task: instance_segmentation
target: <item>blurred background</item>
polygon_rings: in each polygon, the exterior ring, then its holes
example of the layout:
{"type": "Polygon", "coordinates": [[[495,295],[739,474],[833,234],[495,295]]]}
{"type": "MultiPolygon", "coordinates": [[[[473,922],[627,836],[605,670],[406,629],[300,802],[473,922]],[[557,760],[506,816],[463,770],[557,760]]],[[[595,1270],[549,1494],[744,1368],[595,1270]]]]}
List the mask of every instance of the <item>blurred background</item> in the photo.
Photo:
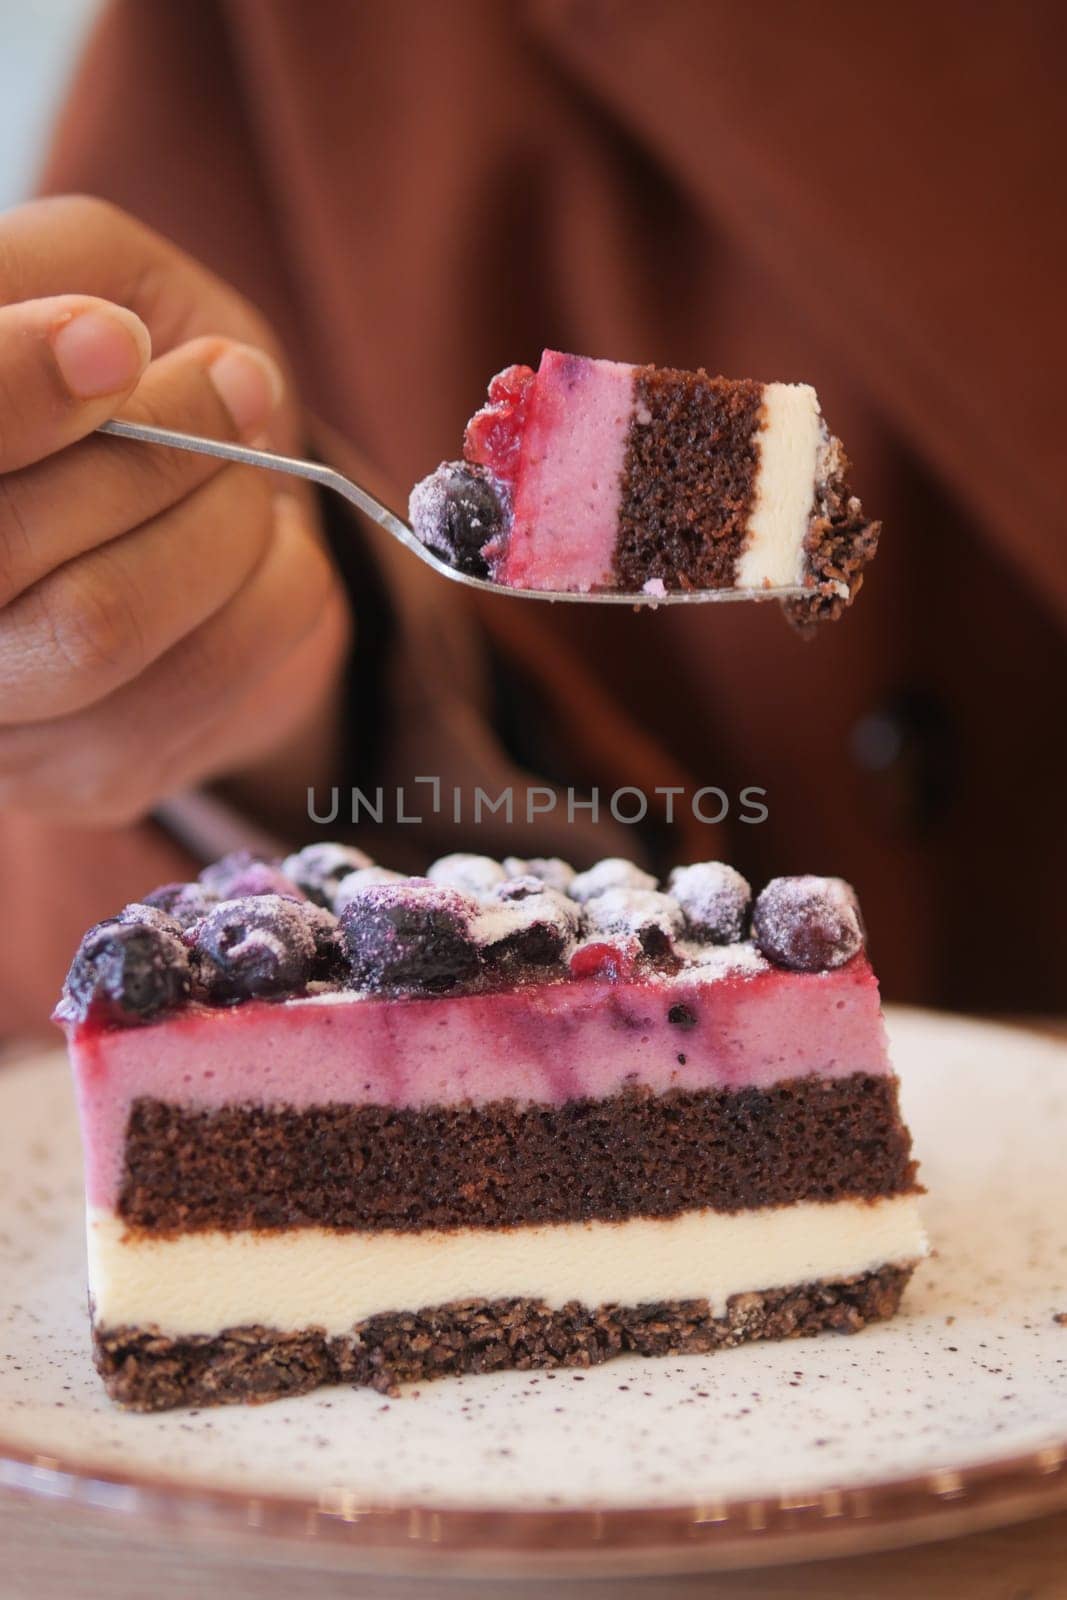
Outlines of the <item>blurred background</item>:
{"type": "MultiPolygon", "coordinates": [[[[962,1009],[1047,1014],[1063,1007],[1067,554],[1062,487],[1062,188],[1064,8],[1052,0],[859,7],[849,0],[750,8],[723,0],[313,0],[113,0],[111,23],[73,97],[46,186],[101,194],[165,234],[262,307],[294,365],[313,450],[318,423],[359,450],[401,505],[412,482],[454,453],[491,372],[548,348],[813,385],[854,462],[854,484],[886,535],[856,610],[803,646],[771,607],[728,607],[728,617],[587,615],[579,634],[567,617],[498,600],[459,617],[456,593],[435,595],[432,612],[477,640],[495,696],[480,733],[499,768],[585,789],[676,782],[767,789],[770,821],[685,841],[667,827],[632,842],[659,872],[696,852],[730,858],[756,883],[782,872],[836,872],[858,885],[887,998],[962,1009]]],[[[98,0],[0,0],[0,209],[28,194],[98,0]]],[[[426,703],[405,713],[371,687],[372,732],[398,780],[426,770],[424,750],[449,722],[431,628],[421,618],[410,661],[426,703]]],[[[85,924],[115,909],[105,892],[76,920],[71,896],[41,916],[66,960],[85,924]]],[[[15,878],[32,853],[0,830],[0,864],[15,878]]],[[[469,751],[442,739],[446,775],[470,777],[469,751]]],[[[69,837],[60,852],[77,864],[104,846],[69,837]]],[[[62,972],[56,957],[40,988],[54,995],[62,972]]],[[[382,861],[398,842],[360,839],[382,861]]],[[[0,869],[0,903],[15,903],[0,869]]]]}
{"type": "Polygon", "coordinates": [[[0,0],[0,210],[16,203],[31,191],[39,165],[42,147],[98,0],[0,0]]]}

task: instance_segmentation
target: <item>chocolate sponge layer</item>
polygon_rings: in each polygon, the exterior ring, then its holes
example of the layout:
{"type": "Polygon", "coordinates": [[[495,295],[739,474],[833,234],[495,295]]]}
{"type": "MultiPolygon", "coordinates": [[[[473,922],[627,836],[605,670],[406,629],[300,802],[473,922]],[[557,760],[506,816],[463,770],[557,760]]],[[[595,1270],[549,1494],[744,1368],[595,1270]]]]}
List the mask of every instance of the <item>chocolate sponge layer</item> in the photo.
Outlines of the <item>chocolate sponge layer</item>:
{"type": "Polygon", "coordinates": [[[635,382],[634,413],[628,434],[615,561],[616,581],[621,588],[637,591],[651,578],[660,578],[668,589],[732,587],[737,561],[744,544],[759,465],[759,433],[762,422],[763,385],[759,382],[708,377],[707,373],[648,367],[638,369],[635,382]]]}
{"type": "Polygon", "coordinates": [[[304,1109],[247,1105],[200,1111],[148,1098],[135,1101],[128,1126],[119,1213],[129,1225],[148,1232],[321,1226],[339,1229],[408,1230],[672,1216],[695,1207],[730,1212],[750,1207],[895,1194],[916,1187],[909,1136],[899,1117],[895,1079],[856,1073],[839,1079],[800,1078],[762,1089],[653,1092],[635,1089],[607,1098],[530,1105],[510,1101],[410,1109],[341,1104],[304,1109]]]}

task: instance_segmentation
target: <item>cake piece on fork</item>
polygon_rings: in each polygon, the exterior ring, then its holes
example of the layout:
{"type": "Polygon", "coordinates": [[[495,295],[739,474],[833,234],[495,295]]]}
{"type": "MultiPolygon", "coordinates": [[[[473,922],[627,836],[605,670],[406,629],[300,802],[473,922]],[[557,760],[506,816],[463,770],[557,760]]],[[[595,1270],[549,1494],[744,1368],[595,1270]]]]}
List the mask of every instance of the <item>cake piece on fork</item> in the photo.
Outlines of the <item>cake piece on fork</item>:
{"type": "Polygon", "coordinates": [[[582,592],[618,590],[655,596],[675,590],[807,591],[787,603],[797,621],[837,617],[855,596],[878,543],[879,525],[867,519],[849,487],[847,458],[823,421],[815,392],[809,385],[725,379],[692,372],[589,359],[546,350],[538,370],[513,365],[490,381],[488,403],[467,424],[463,460],[443,464],[414,488],[409,506],[412,529],[429,547],[462,571],[519,589],[582,592]]]}

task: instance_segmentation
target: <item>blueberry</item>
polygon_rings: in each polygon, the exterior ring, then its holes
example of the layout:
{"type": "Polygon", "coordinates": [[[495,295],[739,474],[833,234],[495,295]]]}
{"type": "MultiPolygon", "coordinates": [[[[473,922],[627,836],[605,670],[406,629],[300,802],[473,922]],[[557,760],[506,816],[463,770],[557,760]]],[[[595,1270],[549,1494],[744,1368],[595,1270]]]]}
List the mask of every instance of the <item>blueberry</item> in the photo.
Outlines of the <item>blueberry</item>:
{"type": "Polygon", "coordinates": [[[226,901],[215,907],[195,929],[194,946],[199,978],[212,1002],[228,1004],[254,997],[278,996],[303,989],[313,973],[318,952],[315,934],[301,902],[269,894],[226,901]]]}
{"type": "Polygon", "coordinates": [[[233,878],[226,893],[225,899],[238,899],[271,895],[304,900],[304,891],[275,864],[270,862],[254,862],[233,878]]]}
{"type": "Polygon", "coordinates": [[[563,894],[567,894],[575,877],[575,869],[567,862],[559,858],[534,858],[526,859],[507,857],[502,864],[508,878],[515,879],[531,876],[563,894]]]}
{"type": "Polygon", "coordinates": [[[504,868],[495,859],[485,856],[463,853],[454,853],[440,858],[432,863],[427,872],[427,878],[434,883],[448,886],[479,898],[490,894],[506,877],[504,868]]]}
{"type": "Polygon", "coordinates": [[[609,890],[655,891],[658,886],[658,880],[629,861],[621,858],[605,858],[586,871],[575,876],[569,884],[568,893],[576,900],[585,903],[609,890]]]}
{"type": "Polygon", "coordinates": [[[90,1016],[113,1023],[128,1024],[150,1021],[179,1005],[191,992],[190,960],[177,924],[163,926],[163,913],[144,921],[111,919],[95,926],[84,936],[65,983],[65,1013],[82,1020],[90,1016]]]}
{"type": "Polygon", "coordinates": [[[543,968],[564,963],[574,949],[581,922],[581,912],[574,903],[533,876],[503,881],[484,902],[478,925],[478,936],[484,942],[486,963],[492,967],[506,970],[527,966],[543,968]]]}
{"type": "Polygon", "coordinates": [[[226,898],[231,883],[252,865],[261,862],[264,858],[247,850],[231,851],[207,866],[200,872],[198,880],[207,892],[219,899],[226,898]]]}
{"type": "Polygon", "coordinates": [[[332,898],[332,910],[339,917],[346,908],[364,889],[373,885],[392,884],[409,881],[404,874],[380,866],[370,866],[350,872],[339,880],[332,898]]]}
{"type": "Polygon", "coordinates": [[[161,886],[145,896],[144,904],[168,914],[183,928],[189,928],[204,917],[218,902],[218,897],[201,882],[187,883],[174,883],[161,886]]]}
{"type": "Polygon", "coordinates": [[[131,903],[124,907],[115,920],[124,925],[143,925],[181,940],[183,936],[182,923],[170,912],[146,901],[131,903]]]}
{"type": "Polygon", "coordinates": [[[856,896],[850,885],[840,879],[807,875],[772,879],[757,898],[753,911],[752,930],[757,947],[771,962],[791,970],[812,972],[838,968],[852,958],[864,945],[864,933],[856,896]]]}
{"type": "Polygon", "coordinates": [[[505,492],[484,468],[462,461],[443,463],[433,474],[417,483],[409,500],[409,519],[416,536],[452,566],[473,576],[486,577],[490,571],[483,547],[503,533],[508,510],[505,492]]]}
{"type": "Polygon", "coordinates": [[[719,945],[735,943],[742,939],[752,890],[742,875],[730,866],[719,862],[705,862],[676,868],[670,874],[669,891],[680,904],[685,915],[687,936],[696,941],[719,945]]]}
{"type": "Polygon", "coordinates": [[[334,902],[337,888],[341,881],[352,872],[371,868],[371,858],[358,848],[330,842],[310,844],[284,860],[282,870],[311,900],[320,905],[336,909],[334,902]]]}
{"type": "Polygon", "coordinates": [[[689,1031],[696,1027],[698,1019],[696,1014],[690,1006],[684,1003],[676,1003],[669,1008],[667,1016],[668,1023],[685,1031],[689,1031]]]}
{"type": "Polygon", "coordinates": [[[408,880],[399,884],[369,885],[347,904],[340,919],[352,983],[358,988],[383,992],[422,994],[448,993],[474,980],[481,970],[481,958],[473,933],[478,903],[451,888],[421,880],[408,880]]]}
{"type": "Polygon", "coordinates": [[[545,894],[548,887],[541,879],[532,874],[511,876],[498,883],[494,888],[491,899],[506,905],[527,900],[534,896],[541,896],[545,894]]]}
{"type": "Polygon", "coordinates": [[[310,976],[312,980],[329,983],[342,983],[347,973],[345,950],[338,917],[331,911],[309,900],[298,903],[299,910],[311,933],[314,944],[314,955],[310,976]]]}
{"type": "Polygon", "coordinates": [[[302,897],[303,891],[280,869],[278,865],[246,850],[240,850],[228,854],[204,869],[199,876],[199,882],[218,902],[262,895],[284,895],[302,897]]]}
{"type": "Polygon", "coordinates": [[[666,954],[683,931],[684,921],[681,909],[673,897],[647,889],[610,888],[587,901],[584,909],[587,932],[592,936],[636,939],[650,956],[666,954]]]}

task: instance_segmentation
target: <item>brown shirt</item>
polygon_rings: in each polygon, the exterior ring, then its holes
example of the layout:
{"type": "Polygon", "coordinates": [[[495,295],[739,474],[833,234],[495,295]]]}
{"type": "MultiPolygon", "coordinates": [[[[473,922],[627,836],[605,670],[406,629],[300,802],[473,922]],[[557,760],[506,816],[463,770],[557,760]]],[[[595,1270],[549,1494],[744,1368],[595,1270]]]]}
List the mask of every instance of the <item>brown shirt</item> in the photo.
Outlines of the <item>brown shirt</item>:
{"type": "Polygon", "coordinates": [[[462,427],[495,369],[548,347],[816,385],[831,426],[844,437],[866,507],[886,523],[882,549],[855,610],[806,643],[768,606],[635,615],[488,601],[475,608],[401,554],[386,565],[401,626],[389,667],[382,772],[411,779],[433,760],[457,782],[495,781],[523,760],[567,784],[719,785],[735,803],[719,829],[661,829],[651,845],[669,857],[727,853],[756,879],[800,869],[844,874],[859,888],[888,997],[987,1008],[1053,1008],[1062,998],[1064,619],[1067,614],[1067,519],[1061,490],[1064,214],[1057,206],[1064,117],[1057,71],[1065,29],[1058,5],[775,3],[754,10],[722,0],[378,0],[204,0],[187,7],[124,0],[100,24],[64,116],[46,186],[105,194],[167,233],[258,300],[286,339],[310,411],[382,470],[400,504],[412,480],[458,450],[462,427]],[[765,823],[741,824],[735,797],[746,784],[767,790],[765,823]],[[464,670],[440,671],[446,634],[464,670]],[[509,709],[493,705],[493,660],[509,709]]]}

